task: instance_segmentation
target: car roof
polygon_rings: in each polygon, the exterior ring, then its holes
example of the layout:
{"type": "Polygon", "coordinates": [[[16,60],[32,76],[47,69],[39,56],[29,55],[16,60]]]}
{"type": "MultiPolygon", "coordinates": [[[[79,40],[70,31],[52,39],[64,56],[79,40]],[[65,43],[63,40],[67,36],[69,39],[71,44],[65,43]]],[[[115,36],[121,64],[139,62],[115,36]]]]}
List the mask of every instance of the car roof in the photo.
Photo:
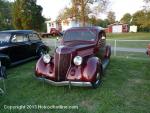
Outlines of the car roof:
{"type": "Polygon", "coordinates": [[[19,33],[24,34],[37,33],[35,31],[31,30],[7,30],[3,31],[0,31],[0,33],[6,33],[15,34],[19,33]]]}
{"type": "MultiPolygon", "coordinates": [[[[72,30],[76,29],[80,30],[81,29],[94,29],[98,31],[98,32],[103,31],[104,31],[104,28],[97,26],[91,26],[89,27],[73,27],[69,29],[68,30],[72,30]]],[[[66,31],[67,31],[67,30],[66,30],[66,31]]]]}

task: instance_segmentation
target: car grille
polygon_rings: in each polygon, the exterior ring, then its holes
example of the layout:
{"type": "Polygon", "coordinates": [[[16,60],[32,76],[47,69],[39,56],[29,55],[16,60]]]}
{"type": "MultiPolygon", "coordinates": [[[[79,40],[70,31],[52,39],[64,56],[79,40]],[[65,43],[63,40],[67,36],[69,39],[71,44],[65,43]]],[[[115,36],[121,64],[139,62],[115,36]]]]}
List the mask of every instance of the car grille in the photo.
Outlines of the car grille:
{"type": "Polygon", "coordinates": [[[70,66],[71,58],[71,54],[60,54],[60,55],[57,53],[55,53],[55,60],[56,58],[55,63],[55,76],[56,76],[58,81],[61,81],[66,79],[66,75],[68,70],[70,66]]]}

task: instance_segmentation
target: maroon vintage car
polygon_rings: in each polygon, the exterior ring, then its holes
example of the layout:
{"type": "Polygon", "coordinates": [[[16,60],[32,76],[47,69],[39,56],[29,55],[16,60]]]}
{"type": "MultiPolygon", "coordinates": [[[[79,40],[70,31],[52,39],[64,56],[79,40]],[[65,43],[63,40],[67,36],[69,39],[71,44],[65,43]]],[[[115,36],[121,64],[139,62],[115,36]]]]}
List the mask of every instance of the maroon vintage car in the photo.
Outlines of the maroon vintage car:
{"type": "Polygon", "coordinates": [[[99,27],[75,27],[77,28],[73,28],[69,29],[64,33],[61,45],[57,47],[53,56],[48,55],[50,54],[43,55],[38,61],[36,65],[35,74],[37,78],[43,79],[51,84],[58,86],[64,85],[83,86],[93,86],[91,87],[96,88],[100,85],[102,78],[103,72],[109,62],[110,57],[111,53],[111,47],[107,45],[106,47],[106,35],[104,29],[99,27]]]}
{"type": "Polygon", "coordinates": [[[146,52],[149,57],[150,55],[150,45],[149,43],[147,50],[147,52],[146,52]]]}

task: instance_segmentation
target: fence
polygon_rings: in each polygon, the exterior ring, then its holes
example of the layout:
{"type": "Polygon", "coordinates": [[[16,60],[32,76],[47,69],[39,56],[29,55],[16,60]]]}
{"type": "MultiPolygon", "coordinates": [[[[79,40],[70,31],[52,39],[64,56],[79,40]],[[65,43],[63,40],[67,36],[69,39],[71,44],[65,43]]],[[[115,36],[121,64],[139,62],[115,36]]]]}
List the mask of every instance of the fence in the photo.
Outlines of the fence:
{"type": "MultiPolygon", "coordinates": [[[[150,59],[146,54],[146,50],[149,43],[150,45],[150,40],[123,40],[119,39],[121,40],[115,39],[107,39],[107,44],[111,45],[112,49],[112,55],[115,56],[119,56],[129,58],[145,58],[143,59],[147,58],[150,59]]],[[[54,49],[58,44],[59,46],[58,42],[60,42],[55,39],[43,39],[43,40],[47,46],[48,45],[51,49],[51,53],[55,52],[54,51],[54,49]]]]}
{"type": "Polygon", "coordinates": [[[148,55],[147,57],[146,52],[148,44],[150,44],[150,40],[117,40],[109,39],[108,38],[107,43],[111,45],[112,49],[112,55],[114,56],[118,56],[130,58],[148,58],[148,55]]]}

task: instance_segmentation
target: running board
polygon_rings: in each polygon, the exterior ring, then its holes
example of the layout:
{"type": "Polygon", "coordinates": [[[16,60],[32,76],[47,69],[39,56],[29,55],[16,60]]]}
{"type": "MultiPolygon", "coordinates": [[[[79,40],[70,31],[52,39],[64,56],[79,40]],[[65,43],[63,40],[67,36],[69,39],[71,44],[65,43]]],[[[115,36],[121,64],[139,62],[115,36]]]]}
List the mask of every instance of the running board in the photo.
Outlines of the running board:
{"type": "Polygon", "coordinates": [[[19,61],[17,61],[13,63],[12,62],[10,66],[13,66],[26,62],[37,58],[35,55],[34,57],[30,57],[19,61]]]}

